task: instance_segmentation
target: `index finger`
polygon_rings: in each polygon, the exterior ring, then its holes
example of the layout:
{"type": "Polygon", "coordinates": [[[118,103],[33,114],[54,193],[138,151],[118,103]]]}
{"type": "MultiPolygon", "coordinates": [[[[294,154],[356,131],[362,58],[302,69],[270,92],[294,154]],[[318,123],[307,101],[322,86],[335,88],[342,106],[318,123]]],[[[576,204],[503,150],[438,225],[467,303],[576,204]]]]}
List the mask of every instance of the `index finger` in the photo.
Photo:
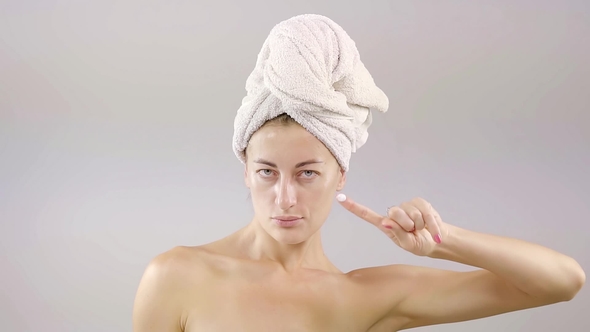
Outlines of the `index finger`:
{"type": "Polygon", "coordinates": [[[345,207],[346,209],[362,219],[363,219],[375,225],[375,226],[382,227],[381,222],[385,217],[358,203],[349,198],[343,194],[338,194],[337,199],[341,205],[345,207]]]}

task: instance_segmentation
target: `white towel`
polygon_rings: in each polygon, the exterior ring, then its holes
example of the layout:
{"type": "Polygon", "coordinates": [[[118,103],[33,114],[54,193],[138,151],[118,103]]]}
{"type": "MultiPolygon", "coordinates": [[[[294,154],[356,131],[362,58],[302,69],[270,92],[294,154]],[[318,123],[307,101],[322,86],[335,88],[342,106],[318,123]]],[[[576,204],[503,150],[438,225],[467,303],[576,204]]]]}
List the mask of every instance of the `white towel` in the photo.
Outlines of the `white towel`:
{"type": "Polygon", "coordinates": [[[348,171],[351,154],[366,142],[368,135],[367,130],[372,121],[371,109],[386,113],[389,105],[389,100],[383,91],[375,85],[373,78],[361,61],[355,43],[341,27],[329,18],[314,14],[306,14],[293,17],[274,26],[264,43],[258,56],[255,68],[246,81],[247,94],[243,99],[234,121],[233,149],[239,160],[245,163],[244,151],[252,134],[267,121],[283,113],[287,113],[325,145],[332,153],[344,171],[348,171]]]}

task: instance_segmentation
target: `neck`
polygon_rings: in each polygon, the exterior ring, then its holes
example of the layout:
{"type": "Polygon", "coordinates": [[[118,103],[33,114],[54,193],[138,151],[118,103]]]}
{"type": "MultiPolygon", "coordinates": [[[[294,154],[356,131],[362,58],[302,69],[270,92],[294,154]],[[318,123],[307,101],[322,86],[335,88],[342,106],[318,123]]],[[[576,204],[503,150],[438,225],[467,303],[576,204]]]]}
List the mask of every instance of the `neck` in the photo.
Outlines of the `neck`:
{"type": "Polygon", "coordinates": [[[325,255],[321,241],[321,235],[319,230],[305,241],[295,244],[288,244],[279,242],[269,235],[260,225],[255,219],[251,223],[240,231],[238,236],[241,247],[245,249],[244,252],[248,255],[250,259],[271,261],[277,263],[287,272],[292,272],[302,269],[313,269],[334,272],[339,271],[328,259],[325,255]]]}

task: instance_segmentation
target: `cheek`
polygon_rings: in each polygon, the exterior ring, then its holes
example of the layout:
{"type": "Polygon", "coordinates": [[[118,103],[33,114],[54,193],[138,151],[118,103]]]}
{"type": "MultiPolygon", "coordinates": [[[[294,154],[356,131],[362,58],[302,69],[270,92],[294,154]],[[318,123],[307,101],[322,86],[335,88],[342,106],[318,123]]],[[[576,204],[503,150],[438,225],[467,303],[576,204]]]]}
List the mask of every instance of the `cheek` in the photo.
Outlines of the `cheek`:
{"type": "Polygon", "coordinates": [[[268,204],[268,202],[274,201],[275,189],[274,185],[272,181],[266,181],[263,179],[252,177],[250,180],[250,193],[254,204],[268,204]]]}
{"type": "Polygon", "coordinates": [[[324,193],[329,196],[335,193],[338,188],[339,182],[339,177],[335,176],[334,176],[327,179],[325,180],[322,186],[323,188],[324,193]]]}
{"type": "Polygon", "coordinates": [[[306,201],[307,205],[311,207],[316,211],[322,213],[322,211],[329,211],[333,200],[336,187],[336,183],[333,181],[325,181],[321,183],[315,183],[306,194],[306,201]]]}

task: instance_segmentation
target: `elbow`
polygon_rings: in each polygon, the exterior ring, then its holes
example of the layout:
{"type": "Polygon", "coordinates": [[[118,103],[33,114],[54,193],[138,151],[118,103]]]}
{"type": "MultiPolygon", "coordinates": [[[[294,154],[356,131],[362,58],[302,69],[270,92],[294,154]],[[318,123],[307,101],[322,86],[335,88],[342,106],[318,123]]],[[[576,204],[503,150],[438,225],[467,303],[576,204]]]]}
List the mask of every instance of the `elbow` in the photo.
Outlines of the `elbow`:
{"type": "Polygon", "coordinates": [[[585,283],[586,276],[584,271],[576,261],[572,260],[570,264],[561,268],[557,269],[559,271],[543,281],[539,280],[535,289],[527,293],[544,305],[552,304],[560,302],[567,302],[573,300],[577,295],[585,283]]]}
{"type": "Polygon", "coordinates": [[[585,272],[577,262],[573,262],[572,266],[563,276],[563,280],[561,283],[561,287],[556,287],[556,289],[560,291],[554,293],[555,302],[565,302],[573,300],[578,293],[584,285],[586,279],[585,272]]]}
{"type": "Polygon", "coordinates": [[[569,281],[567,289],[564,293],[565,297],[565,301],[569,301],[573,299],[578,293],[584,285],[586,277],[583,269],[578,265],[576,269],[572,271],[569,277],[569,281]]]}

